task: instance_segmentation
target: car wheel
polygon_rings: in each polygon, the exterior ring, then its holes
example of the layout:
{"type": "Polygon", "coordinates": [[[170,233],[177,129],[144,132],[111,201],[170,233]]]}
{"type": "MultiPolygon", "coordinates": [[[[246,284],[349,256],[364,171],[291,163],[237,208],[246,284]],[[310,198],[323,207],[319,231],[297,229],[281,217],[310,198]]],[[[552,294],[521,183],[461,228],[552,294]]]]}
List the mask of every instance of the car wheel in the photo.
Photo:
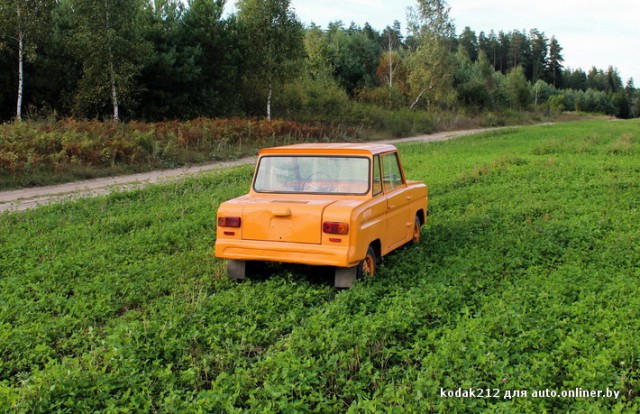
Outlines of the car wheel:
{"type": "Polygon", "coordinates": [[[377,260],[377,256],[375,251],[373,247],[369,246],[367,253],[364,259],[360,263],[358,267],[358,276],[363,276],[363,275],[371,277],[375,276],[377,260]]]}
{"type": "Polygon", "coordinates": [[[416,244],[420,242],[421,234],[421,224],[420,220],[418,216],[416,216],[414,222],[412,238],[411,242],[413,243],[411,244],[416,244]]]}

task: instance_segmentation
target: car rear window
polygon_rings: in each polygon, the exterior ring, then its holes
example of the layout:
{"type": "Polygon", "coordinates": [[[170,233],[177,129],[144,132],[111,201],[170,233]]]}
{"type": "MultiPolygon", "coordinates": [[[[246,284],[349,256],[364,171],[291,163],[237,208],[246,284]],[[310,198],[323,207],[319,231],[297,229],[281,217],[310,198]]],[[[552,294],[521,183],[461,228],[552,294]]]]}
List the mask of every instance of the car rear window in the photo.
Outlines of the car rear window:
{"type": "Polygon", "coordinates": [[[368,193],[369,189],[370,165],[370,160],[365,157],[321,156],[278,156],[264,156],[260,158],[255,177],[253,187],[256,192],[291,193],[342,194],[355,194],[360,195],[368,193]]]}

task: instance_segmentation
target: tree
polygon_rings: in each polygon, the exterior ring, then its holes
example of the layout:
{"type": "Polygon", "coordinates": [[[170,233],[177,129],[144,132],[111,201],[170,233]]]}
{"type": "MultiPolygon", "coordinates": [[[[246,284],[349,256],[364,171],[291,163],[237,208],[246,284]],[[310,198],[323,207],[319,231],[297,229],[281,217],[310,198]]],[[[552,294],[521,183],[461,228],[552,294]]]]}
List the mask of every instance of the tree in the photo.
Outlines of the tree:
{"type": "Polygon", "coordinates": [[[611,66],[609,66],[605,74],[606,81],[605,88],[605,92],[610,94],[615,93],[623,89],[623,84],[622,79],[619,74],[617,70],[611,66]]]}
{"type": "Polygon", "coordinates": [[[381,84],[390,89],[397,88],[400,90],[404,90],[406,79],[406,68],[402,57],[400,53],[394,50],[390,50],[382,53],[376,73],[381,84]]]}
{"type": "Polygon", "coordinates": [[[469,58],[472,62],[476,61],[478,57],[478,39],[474,31],[468,26],[467,26],[460,35],[458,39],[459,44],[464,48],[469,58]]]}
{"type": "Polygon", "coordinates": [[[632,92],[632,96],[630,97],[631,109],[631,116],[634,117],[640,117],[640,89],[636,89],[632,92]]]}
{"type": "Polygon", "coordinates": [[[72,48],[72,35],[75,23],[74,13],[69,0],[59,0],[56,7],[52,8],[47,36],[40,36],[38,43],[38,52],[36,57],[27,68],[27,73],[30,79],[26,95],[28,108],[36,114],[42,110],[46,116],[66,115],[70,113],[73,107],[73,102],[82,73],[82,66],[72,48]]]}
{"type": "Polygon", "coordinates": [[[458,61],[458,65],[455,76],[455,85],[458,100],[465,105],[481,109],[489,106],[490,102],[490,97],[487,85],[487,79],[491,76],[492,68],[489,63],[484,52],[481,49],[477,62],[471,62],[466,48],[460,43],[456,57],[458,61]]]}
{"type": "Polygon", "coordinates": [[[508,73],[512,67],[511,62],[509,57],[511,52],[511,34],[507,34],[502,31],[498,32],[499,52],[499,60],[498,65],[495,69],[500,71],[504,74],[508,73]]]}
{"type": "Polygon", "coordinates": [[[150,53],[149,45],[143,41],[140,21],[146,0],[73,0],[72,3],[76,16],[77,25],[74,37],[76,45],[76,53],[83,64],[83,73],[78,94],[76,98],[76,110],[85,113],[92,110],[100,111],[104,100],[110,100],[112,108],[112,117],[114,121],[120,121],[120,107],[123,102],[130,103],[135,91],[135,80],[143,65],[143,61],[150,53]]]}
{"type": "Polygon", "coordinates": [[[611,104],[614,109],[614,115],[618,118],[627,119],[632,117],[631,103],[627,94],[625,90],[620,90],[612,94],[611,99],[611,104]]]}
{"type": "Polygon", "coordinates": [[[510,32],[510,40],[508,52],[508,68],[511,69],[521,65],[524,68],[530,67],[531,63],[531,51],[530,42],[525,33],[517,31],[510,32]]]}
{"type": "Polygon", "coordinates": [[[500,62],[502,61],[500,53],[501,48],[497,37],[494,31],[491,31],[487,37],[484,32],[481,32],[478,38],[478,47],[480,51],[483,51],[495,70],[501,70],[500,66],[500,62]]]}
{"type": "Polygon", "coordinates": [[[418,8],[411,11],[410,28],[418,42],[417,48],[410,54],[408,64],[409,72],[408,81],[411,92],[414,98],[411,106],[412,110],[419,103],[422,98],[426,98],[427,106],[436,101],[447,103],[455,99],[455,91],[453,87],[453,75],[456,61],[450,51],[451,40],[454,36],[454,27],[449,17],[450,9],[445,0],[418,0],[418,8]]]}
{"type": "Polygon", "coordinates": [[[570,68],[566,69],[564,77],[565,87],[570,89],[586,91],[587,87],[587,74],[580,68],[573,70],[570,68]]]}
{"type": "Polygon", "coordinates": [[[381,84],[388,86],[391,89],[398,77],[398,71],[402,65],[402,59],[398,50],[400,47],[402,36],[400,33],[400,23],[396,20],[393,27],[387,26],[382,35],[383,42],[382,47],[383,51],[376,73],[381,84]]]}
{"type": "Polygon", "coordinates": [[[530,87],[528,82],[524,74],[524,70],[521,66],[517,66],[509,72],[506,78],[506,91],[511,107],[517,109],[523,109],[528,106],[531,94],[530,87]]]}
{"type": "Polygon", "coordinates": [[[537,105],[548,101],[550,97],[552,97],[556,92],[555,88],[547,83],[543,79],[538,79],[532,87],[531,92],[533,96],[534,101],[534,105],[538,106],[537,105]]]}
{"type": "Polygon", "coordinates": [[[334,70],[328,59],[328,41],[327,37],[320,27],[314,24],[312,24],[306,31],[304,40],[304,44],[306,55],[306,66],[310,76],[315,79],[331,75],[334,70]]]}
{"type": "Polygon", "coordinates": [[[403,64],[403,60],[399,52],[401,45],[400,23],[396,20],[393,27],[387,26],[382,35],[383,43],[382,45],[383,51],[376,73],[381,83],[391,90],[398,81],[399,76],[406,77],[406,71],[403,64]]]}
{"type": "Polygon", "coordinates": [[[4,0],[0,5],[0,24],[6,37],[14,44],[17,49],[17,63],[18,79],[16,109],[16,120],[21,122],[22,118],[23,97],[25,78],[25,73],[24,66],[27,50],[35,50],[35,45],[33,44],[40,33],[47,29],[50,16],[50,11],[54,4],[54,0],[4,0]]]}
{"type": "Polygon", "coordinates": [[[166,118],[189,117],[193,115],[193,111],[198,105],[194,104],[192,95],[193,89],[188,85],[197,83],[197,76],[200,72],[195,62],[199,49],[194,45],[182,41],[184,28],[183,20],[184,16],[184,7],[180,0],[154,0],[145,7],[142,21],[144,39],[150,43],[153,49],[144,66],[141,70],[140,114],[146,119],[154,120],[166,118]]]}
{"type": "Polygon", "coordinates": [[[601,69],[597,69],[594,65],[590,70],[587,75],[586,85],[586,89],[593,89],[599,91],[605,91],[607,87],[607,81],[604,73],[601,69]]]}
{"type": "Polygon", "coordinates": [[[547,81],[555,87],[558,88],[563,87],[563,67],[562,63],[564,59],[561,53],[562,52],[562,48],[556,38],[552,35],[549,45],[549,57],[547,63],[546,73],[548,74],[547,81]]]}
{"type": "Polygon", "coordinates": [[[637,97],[640,96],[640,90],[636,89],[634,84],[634,80],[631,76],[627,81],[625,88],[629,104],[629,114],[631,118],[640,116],[637,112],[637,97]]]}
{"type": "Polygon", "coordinates": [[[530,32],[531,56],[531,72],[529,78],[533,84],[540,79],[543,79],[548,65],[548,41],[543,32],[541,32],[536,29],[532,29],[530,32]]]}
{"type": "Polygon", "coordinates": [[[558,113],[564,111],[566,107],[566,100],[565,95],[561,94],[557,94],[549,97],[548,102],[549,108],[553,111],[558,113]]]}
{"type": "Polygon", "coordinates": [[[376,72],[380,57],[380,48],[378,40],[368,32],[352,24],[348,29],[344,29],[342,22],[338,21],[330,24],[327,34],[327,48],[328,60],[333,70],[333,75],[341,86],[352,96],[361,88],[375,86],[377,77],[376,72]]]}
{"type": "Polygon", "coordinates": [[[384,50],[398,50],[404,47],[403,41],[403,37],[401,31],[401,25],[398,20],[394,20],[392,26],[387,26],[383,31],[380,37],[380,48],[384,50]]]}
{"type": "Polygon", "coordinates": [[[249,47],[247,35],[242,29],[235,14],[223,19],[224,0],[191,0],[179,26],[178,48],[175,63],[179,75],[176,80],[178,85],[182,84],[184,92],[179,92],[188,100],[191,107],[187,116],[216,116],[233,114],[241,111],[242,100],[237,86],[242,85],[243,76],[253,68],[247,68],[247,51],[249,47]]]}
{"type": "Polygon", "coordinates": [[[289,0],[239,0],[237,4],[238,12],[238,20],[247,35],[251,69],[254,81],[260,86],[266,87],[266,116],[270,121],[272,112],[271,108],[273,92],[275,87],[294,77],[299,70],[304,54],[304,34],[302,25],[291,10],[289,0]]]}
{"type": "Polygon", "coordinates": [[[635,90],[634,81],[633,77],[630,77],[627,81],[625,88],[626,91],[629,96],[630,100],[635,90]]]}

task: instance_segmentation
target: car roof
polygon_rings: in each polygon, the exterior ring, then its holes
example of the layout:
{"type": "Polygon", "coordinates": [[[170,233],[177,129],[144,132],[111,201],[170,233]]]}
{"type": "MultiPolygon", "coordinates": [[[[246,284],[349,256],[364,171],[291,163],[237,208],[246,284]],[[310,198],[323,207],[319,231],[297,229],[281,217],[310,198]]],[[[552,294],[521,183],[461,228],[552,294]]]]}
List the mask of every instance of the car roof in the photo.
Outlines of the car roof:
{"type": "Polygon", "coordinates": [[[371,144],[365,143],[306,143],[276,147],[268,148],[264,148],[259,151],[259,155],[272,154],[307,154],[311,155],[326,154],[336,154],[340,155],[359,154],[377,154],[396,150],[395,146],[389,144],[375,143],[371,144]]]}

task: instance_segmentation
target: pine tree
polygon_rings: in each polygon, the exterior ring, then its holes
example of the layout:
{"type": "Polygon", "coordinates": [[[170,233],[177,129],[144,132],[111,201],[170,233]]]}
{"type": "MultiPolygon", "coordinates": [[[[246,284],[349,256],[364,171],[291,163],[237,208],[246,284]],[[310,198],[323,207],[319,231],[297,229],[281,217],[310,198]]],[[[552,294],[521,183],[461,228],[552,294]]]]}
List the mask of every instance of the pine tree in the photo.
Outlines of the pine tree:
{"type": "Polygon", "coordinates": [[[530,32],[531,58],[531,66],[529,79],[535,84],[539,79],[543,79],[548,66],[548,41],[543,32],[541,32],[536,29],[532,29],[530,32]]]}
{"type": "Polygon", "coordinates": [[[478,56],[478,39],[474,31],[472,31],[470,27],[467,26],[463,31],[458,38],[459,44],[463,46],[469,58],[473,62],[477,61],[478,56]]]}
{"type": "Polygon", "coordinates": [[[549,43],[549,55],[546,72],[548,73],[547,81],[555,87],[560,88],[563,86],[562,81],[562,73],[563,67],[562,63],[564,59],[561,53],[562,52],[562,48],[556,38],[552,36],[549,43]]]}

